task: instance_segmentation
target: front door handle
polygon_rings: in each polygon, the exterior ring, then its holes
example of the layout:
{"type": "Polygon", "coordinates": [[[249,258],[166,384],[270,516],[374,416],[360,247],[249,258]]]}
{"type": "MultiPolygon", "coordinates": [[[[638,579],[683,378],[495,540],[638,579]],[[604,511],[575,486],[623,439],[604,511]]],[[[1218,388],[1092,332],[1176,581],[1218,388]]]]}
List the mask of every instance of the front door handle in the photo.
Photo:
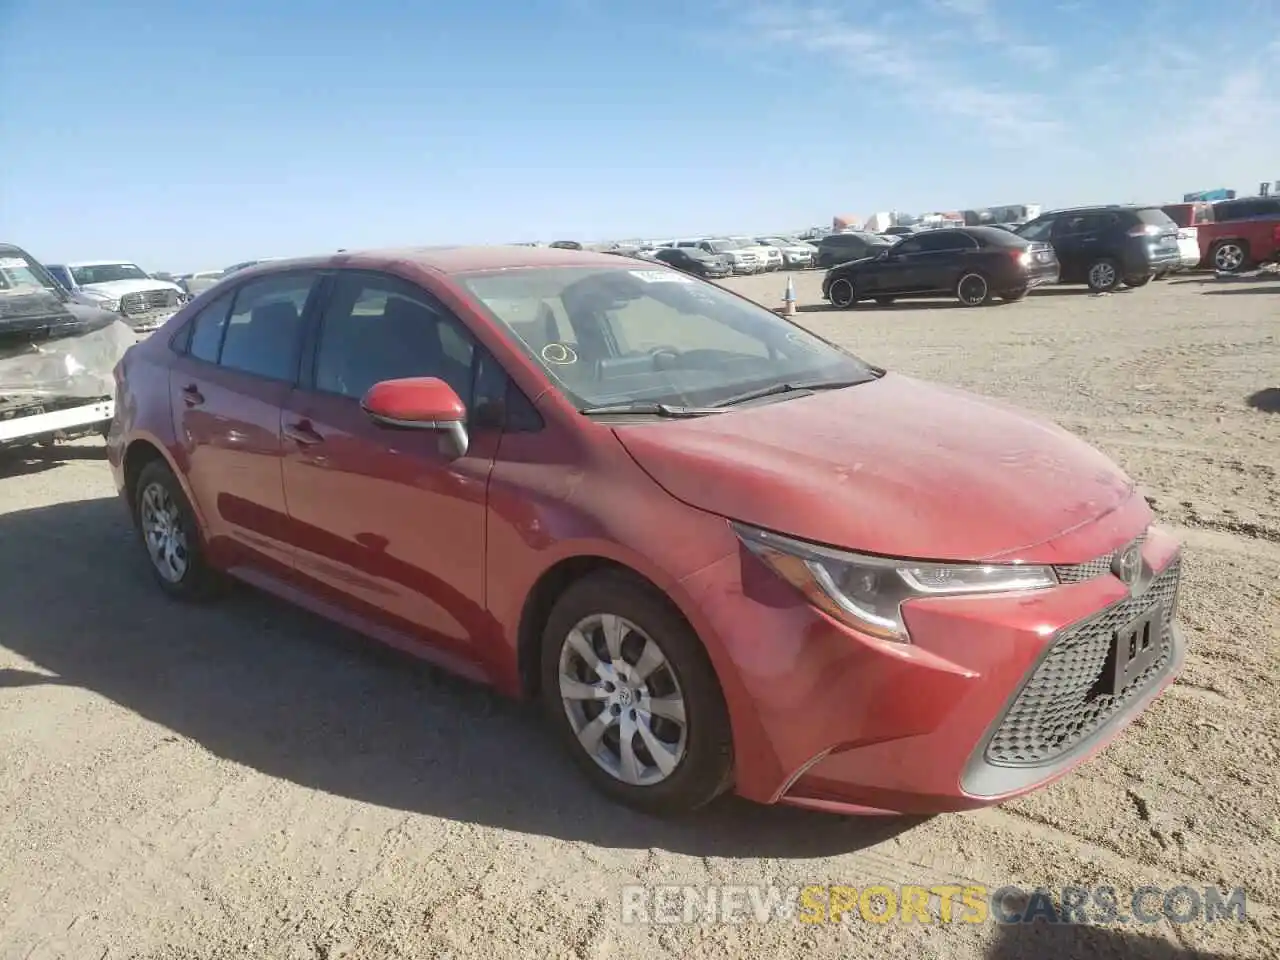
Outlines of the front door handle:
{"type": "Polygon", "coordinates": [[[322,442],[324,438],[320,433],[316,431],[310,421],[305,419],[285,424],[283,430],[285,437],[301,445],[308,446],[322,442]]]}
{"type": "Polygon", "coordinates": [[[187,406],[193,407],[204,403],[205,399],[203,395],[195,384],[189,384],[182,388],[182,392],[184,401],[187,406]]]}

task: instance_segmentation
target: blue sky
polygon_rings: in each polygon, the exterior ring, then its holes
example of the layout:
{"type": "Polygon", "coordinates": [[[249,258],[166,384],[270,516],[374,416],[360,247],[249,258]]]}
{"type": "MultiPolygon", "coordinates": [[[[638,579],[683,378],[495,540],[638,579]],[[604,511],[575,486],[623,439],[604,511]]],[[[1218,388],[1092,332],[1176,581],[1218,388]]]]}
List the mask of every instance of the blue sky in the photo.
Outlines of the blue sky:
{"type": "Polygon", "coordinates": [[[833,214],[950,209],[1001,203],[1166,202],[1189,190],[1228,186],[1252,193],[1261,179],[1280,179],[1280,104],[1275,95],[1280,49],[1275,0],[1246,0],[1217,8],[1189,0],[710,0],[668,4],[593,0],[479,0],[415,4],[390,0],[178,3],[167,0],[0,0],[0,236],[47,260],[128,257],[155,271],[216,268],[240,259],[392,244],[607,238],[779,230],[828,223],[833,214]]]}

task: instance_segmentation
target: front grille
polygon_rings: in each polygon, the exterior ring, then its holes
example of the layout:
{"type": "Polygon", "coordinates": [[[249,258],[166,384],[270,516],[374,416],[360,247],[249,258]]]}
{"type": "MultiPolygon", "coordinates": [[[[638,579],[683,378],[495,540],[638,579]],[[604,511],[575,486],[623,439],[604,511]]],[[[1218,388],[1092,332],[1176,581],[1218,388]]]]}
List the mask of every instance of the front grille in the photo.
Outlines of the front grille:
{"type": "Polygon", "coordinates": [[[1172,655],[1172,633],[1180,574],[1180,561],[1176,557],[1151,583],[1144,595],[1125,599],[1092,618],[1064,630],[1025,683],[986,747],[987,762],[1007,766],[1032,766],[1048,763],[1079,744],[1114,717],[1131,699],[1168,668],[1172,655]],[[1103,690],[1114,634],[1145,611],[1162,605],[1159,659],[1115,696],[1103,690]]]}
{"type": "MultiPolygon", "coordinates": [[[[1121,547],[1113,552],[1091,560],[1076,564],[1056,566],[1054,570],[1060,583],[1067,584],[1078,583],[1093,579],[1110,574],[1115,557],[1125,547],[1121,547]]],[[[1145,532],[1135,540],[1139,547],[1145,542],[1146,536],[1145,532]]]]}
{"type": "Polygon", "coordinates": [[[136,314],[178,306],[178,296],[176,291],[164,289],[156,289],[125,294],[121,297],[120,306],[121,312],[128,314],[136,314]]]}

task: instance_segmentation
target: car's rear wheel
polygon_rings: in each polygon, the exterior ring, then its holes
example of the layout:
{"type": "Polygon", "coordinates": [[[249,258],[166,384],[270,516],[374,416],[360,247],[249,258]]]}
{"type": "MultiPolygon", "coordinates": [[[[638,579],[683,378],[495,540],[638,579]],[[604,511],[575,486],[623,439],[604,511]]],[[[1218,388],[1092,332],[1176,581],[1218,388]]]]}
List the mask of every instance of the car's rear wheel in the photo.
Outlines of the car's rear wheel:
{"type": "Polygon", "coordinates": [[[856,301],[856,295],[852,282],[844,278],[839,278],[832,282],[828,291],[828,297],[833,306],[839,309],[846,309],[854,305],[856,301]]]}
{"type": "Polygon", "coordinates": [[[1111,292],[1122,282],[1117,262],[1109,258],[1100,258],[1091,264],[1087,273],[1087,285],[1094,293],[1111,292]]]}
{"type": "Polygon", "coordinates": [[[1028,294],[1028,288],[1023,287],[1003,292],[1000,296],[1003,301],[1010,302],[1015,302],[1025,299],[1028,294]]]}
{"type": "Polygon", "coordinates": [[[650,814],[677,814],[700,808],[724,791],[732,780],[732,739],[725,702],[710,662],[697,636],[666,599],[640,580],[609,571],[574,582],[555,604],[543,634],[541,656],[541,687],[544,709],[577,764],[597,788],[617,801],[650,814]]]}
{"type": "Polygon", "coordinates": [[[955,294],[958,301],[963,305],[969,307],[981,306],[990,302],[992,294],[986,277],[979,273],[971,272],[963,275],[957,283],[955,294]]]}
{"type": "Polygon", "coordinates": [[[134,489],[133,506],[135,525],[151,564],[152,571],[161,588],[171,596],[185,600],[206,600],[218,595],[226,584],[224,578],[207,563],[197,520],[185,493],[175,475],[162,460],[153,460],[142,469],[134,489]]]}
{"type": "Polygon", "coordinates": [[[1211,256],[1211,260],[1215,269],[1225,273],[1234,273],[1244,271],[1250,266],[1248,245],[1243,241],[1236,241],[1232,240],[1219,242],[1213,249],[1211,256]]]}
{"type": "Polygon", "coordinates": [[[1132,288],[1137,288],[1145,285],[1153,279],[1152,275],[1140,275],[1140,276],[1125,277],[1124,284],[1132,288]]]}

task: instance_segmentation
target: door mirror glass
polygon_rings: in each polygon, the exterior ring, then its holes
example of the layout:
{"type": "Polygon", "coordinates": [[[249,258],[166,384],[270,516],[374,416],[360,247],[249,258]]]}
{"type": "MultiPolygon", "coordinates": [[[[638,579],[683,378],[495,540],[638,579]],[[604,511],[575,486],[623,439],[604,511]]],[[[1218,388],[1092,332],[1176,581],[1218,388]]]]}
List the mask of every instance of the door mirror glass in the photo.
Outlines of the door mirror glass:
{"type": "Polygon", "coordinates": [[[466,412],[463,403],[451,386],[441,379],[433,377],[415,377],[382,381],[373,385],[362,399],[361,406],[375,422],[387,427],[435,431],[443,433],[456,457],[466,454],[469,443],[465,420],[466,412]]]}

